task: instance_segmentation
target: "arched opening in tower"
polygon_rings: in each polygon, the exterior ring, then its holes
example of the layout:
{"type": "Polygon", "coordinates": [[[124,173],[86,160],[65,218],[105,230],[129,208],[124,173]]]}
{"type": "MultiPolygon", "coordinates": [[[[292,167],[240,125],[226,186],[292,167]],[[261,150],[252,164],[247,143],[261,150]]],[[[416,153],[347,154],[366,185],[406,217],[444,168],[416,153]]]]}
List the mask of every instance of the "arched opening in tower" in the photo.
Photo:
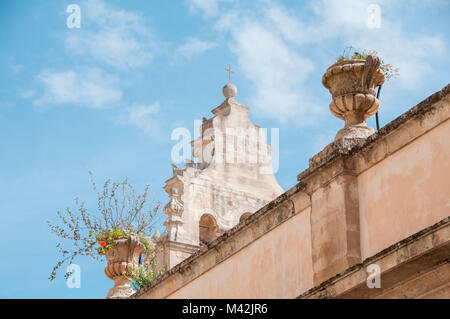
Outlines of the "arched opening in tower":
{"type": "Polygon", "coordinates": [[[201,246],[205,245],[210,242],[217,238],[217,224],[215,218],[209,214],[203,214],[200,219],[199,224],[199,241],[201,246]]]}

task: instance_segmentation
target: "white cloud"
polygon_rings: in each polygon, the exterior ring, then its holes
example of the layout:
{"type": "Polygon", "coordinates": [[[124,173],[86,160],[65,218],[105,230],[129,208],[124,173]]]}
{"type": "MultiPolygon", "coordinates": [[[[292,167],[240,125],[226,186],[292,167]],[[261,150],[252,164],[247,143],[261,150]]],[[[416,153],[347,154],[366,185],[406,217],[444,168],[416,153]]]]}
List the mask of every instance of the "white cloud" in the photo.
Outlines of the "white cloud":
{"type": "MultiPolygon", "coordinates": [[[[324,29],[328,29],[333,34],[340,31],[335,29],[337,27],[342,30],[343,29],[350,28],[367,29],[366,23],[367,15],[367,8],[371,2],[364,0],[357,1],[345,0],[336,1],[334,0],[324,0],[320,1],[314,2],[314,6],[315,18],[324,18],[321,25],[325,25],[324,29]]],[[[313,23],[321,29],[320,24],[316,24],[317,20],[313,23]]],[[[321,32],[324,36],[328,35],[321,32]]]]}
{"type": "Polygon", "coordinates": [[[311,37],[313,30],[308,29],[309,27],[295,17],[289,14],[285,9],[278,6],[264,7],[263,10],[268,19],[268,22],[272,24],[279,34],[288,41],[298,44],[303,44],[309,41],[311,37]]]}
{"type": "Polygon", "coordinates": [[[176,53],[186,58],[190,58],[194,56],[198,55],[214,48],[218,45],[214,42],[204,41],[194,38],[188,38],[187,41],[176,49],[176,53]]]}
{"type": "Polygon", "coordinates": [[[134,104],[119,115],[116,119],[117,123],[131,125],[143,130],[143,131],[152,136],[159,136],[161,127],[160,122],[153,116],[159,111],[160,107],[159,101],[149,105],[141,104],[134,104]]]}
{"type": "Polygon", "coordinates": [[[305,84],[308,77],[314,69],[314,63],[303,55],[296,45],[296,38],[290,30],[297,23],[292,19],[282,19],[281,12],[277,7],[277,11],[263,10],[262,15],[254,18],[250,16],[242,17],[237,11],[232,11],[223,16],[216,25],[218,30],[229,32],[232,39],[230,46],[231,51],[236,55],[240,72],[252,82],[255,89],[251,99],[251,105],[253,109],[265,116],[274,118],[281,121],[293,120],[299,124],[310,124],[321,110],[311,102],[311,97],[305,84]]]}
{"type": "Polygon", "coordinates": [[[119,103],[122,97],[122,91],[116,87],[118,82],[117,78],[98,69],[94,68],[86,68],[88,69],[60,71],[62,72],[45,71],[38,75],[37,78],[43,86],[43,95],[34,101],[33,104],[38,107],[44,107],[59,104],[75,104],[88,107],[99,108],[103,108],[113,106],[119,103]]]}
{"type": "Polygon", "coordinates": [[[310,22],[318,27],[312,40],[319,41],[328,41],[333,39],[340,38],[355,47],[363,49],[375,49],[385,61],[399,67],[401,76],[395,83],[401,87],[410,88],[420,86],[420,83],[431,70],[429,59],[445,54],[446,44],[444,38],[437,32],[431,35],[418,32],[409,32],[405,30],[399,17],[403,12],[403,7],[394,7],[397,5],[389,1],[379,1],[381,17],[381,28],[368,28],[366,21],[368,14],[366,10],[372,1],[368,0],[358,1],[342,0],[338,2],[331,0],[323,0],[315,5],[316,17],[310,22]]]}
{"type": "Polygon", "coordinates": [[[300,115],[309,116],[309,112],[314,110],[310,108],[305,108],[306,94],[300,89],[304,80],[313,69],[313,63],[294,50],[275,33],[257,22],[249,22],[233,32],[234,42],[231,49],[238,57],[239,66],[242,71],[254,84],[257,92],[253,100],[254,105],[262,111],[266,116],[274,116],[283,121],[292,116],[300,115]]]}
{"type": "Polygon", "coordinates": [[[218,14],[219,6],[219,2],[225,1],[223,0],[187,0],[187,1],[189,8],[192,12],[196,12],[201,11],[204,16],[204,17],[208,18],[216,16],[218,14]]]}
{"type": "Polygon", "coordinates": [[[323,0],[319,2],[311,2],[300,12],[290,11],[274,1],[261,1],[258,10],[246,11],[236,7],[221,13],[221,18],[215,23],[216,31],[231,34],[230,49],[237,57],[241,73],[251,81],[255,90],[251,99],[252,107],[266,116],[283,121],[288,119],[303,124],[314,123],[317,113],[327,111],[323,106],[317,107],[316,98],[311,95],[309,79],[313,72],[323,72],[314,68],[314,63],[306,57],[314,56],[314,61],[321,63],[331,63],[341,52],[335,52],[332,57],[327,47],[334,47],[337,42],[342,44],[342,50],[348,45],[364,49],[375,49],[384,60],[400,69],[401,77],[393,82],[400,89],[409,89],[420,86],[428,74],[432,71],[430,61],[435,57],[444,56],[447,46],[443,36],[437,31],[433,34],[415,33],[405,30],[398,16],[403,14],[403,9],[388,1],[379,1],[381,12],[381,28],[370,29],[367,24],[368,6],[374,2],[370,0],[357,1],[345,0],[323,0]]]}
{"type": "Polygon", "coordinates": [[[312,3],[312,14],[306,22],[292,16],[282,7],[272,5],[265,9],[267,14],[283,36],[296,43],[302,45],[306,48],[316,44],[321,44],[337,40],[343,43],[362,49],[375,49],[386,62],[400,68],[401,76],[396,84],[405,87],[418,86],[424,75],[431,71],[430,64],[427,59],[445,54],[446,44],[444,38],[437,33],[433,35],[409,32],[405,30],[398,15],[403,13],[404,8],[390,1],[378,1],[380,10],[381,28],[369,28],[367,22],[370,12],[366,11],[373,1],[369,0],[354,1],[349,0],[324,0],[312,3]]]}
{"type": "Polygon", "coordinates": [[[106,4],[103,0],[89,0],[82,3],[81,8],[82,17],[81,24],[81,28],[76,30],[68,30],[64,39],[65,47],[67,51],[76,55],[93,58],[96,62],[104,63],[121,69],[134,68],[147,65],[151,60],[156,49],[156,40],[149,28],[146,27],[141,14],[134,12],[122,10],[106,4]]]}

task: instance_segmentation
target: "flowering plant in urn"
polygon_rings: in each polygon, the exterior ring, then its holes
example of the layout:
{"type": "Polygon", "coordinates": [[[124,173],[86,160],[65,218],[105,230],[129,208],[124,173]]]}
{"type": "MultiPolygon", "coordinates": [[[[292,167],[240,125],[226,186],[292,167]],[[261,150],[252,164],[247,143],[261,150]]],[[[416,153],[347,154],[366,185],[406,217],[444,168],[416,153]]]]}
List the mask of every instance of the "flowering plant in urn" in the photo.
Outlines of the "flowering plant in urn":
{"type": "MultiPolygon", "coordinates": [[[[57,215],[60,220],[59,224],[48,222],[51,231],[60,237],[71,242],[70,249],[62,248],[61,242],[56,245],[62,257],[54,267],[48,279],[53,280],[56,275],[56,271],[66,262],[70,264],[77,256],[87,256],[97,260],[103,260],[106,256],[107,264],[104,272],[108,278],[114,280],[115,284],[108,294],[108,298],[125,297],[130,295],[135,291],[130,287],[129,280],[124,274],[131,272],[138,267],[138,261],[141,254],[151,254],[152,246],[149,239],[155,223],[160,216],[160,205],[148,200],[148,184],[142,194],[137,194],[133,187],[125,180],[121,183],[112,183],[108,180],[104,183],[103,190],[99,192],[93,179],[91,171],[89,172],[94,190],[97,194],[97,214],[93,214],[88,211],[83,203],[75,199],[77,210],[73,211],[68,207],[64,213],[58,211],[57,215]]],[[[66,272],[65,277],[69,277],[72,273],[66,272]]]]}
{"type": "Polygon", "coordinates": [[[363,51],[363,53],[344,51],[344,54],[339,57],[338,61],[329,67],[322,78],[322,83],[330,92],[332,96],[332,101],[329,107],[332,114],[345,121],[345,127],[337,133],[335,140],[339,140],[343,138],[365,138],[372,134],[374,130],[366,125],[365,119],[377,113],[380,104],[375,93],[375,88],[383,84],[386,78],[398,77],[398,69],[393,69],[392,64],[386,64],[377,56],[375,51],[363,51]]]}

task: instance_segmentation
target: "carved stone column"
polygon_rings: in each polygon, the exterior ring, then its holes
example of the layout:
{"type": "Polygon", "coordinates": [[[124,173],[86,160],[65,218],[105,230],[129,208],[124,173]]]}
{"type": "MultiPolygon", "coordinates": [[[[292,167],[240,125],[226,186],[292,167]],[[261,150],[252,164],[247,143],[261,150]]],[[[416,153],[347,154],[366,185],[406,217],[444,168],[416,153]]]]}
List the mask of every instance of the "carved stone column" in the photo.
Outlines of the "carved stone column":
{"type": "Polygon", "coordinates": [[[110,289],[107,295],[107,299],[114,298],[122,298],[131,296],[135,292],[131,287],[128,279],[123,276],[123,273],[127,271],[134,271],[138,266],[138,261],[139,255],[145,251],[145,247],[136,236],[132,236],[129,238],[116,240],[110,249],[106,253],[108,264],[104,271],[107,277],[114,280],[114,287],[110,289]]]}
{"type": "Polygon", "coordinates": [[[182,227],[184,223],[182,216],[184,209],[184,204],[178,191],[176,188],[174,188],[169,190],[169,197],[170,199],[168,204],[163,209],[164,213],[168,216],[164,224],[166,226],[167,238],[168,241],[179,241],[183,231],[182,227]]]}
{"type": "Polygon", "coordinates": [[[329,90],[332,95],[332,101],[329,107],[332,114],[337,117],[345,121],[345,127],[338,132],[335,138],[335,141],[346,139],[364,139],[374,133],[374,129],[366,125],[365,119],[377,113],[380,104],[375,94],[375,88],[384,82],[384,74],[380,68],[380,58],[369,55],[365,60],[345,60],[334,64],[329,67],[322,78],[322,84],[329,90]]]}

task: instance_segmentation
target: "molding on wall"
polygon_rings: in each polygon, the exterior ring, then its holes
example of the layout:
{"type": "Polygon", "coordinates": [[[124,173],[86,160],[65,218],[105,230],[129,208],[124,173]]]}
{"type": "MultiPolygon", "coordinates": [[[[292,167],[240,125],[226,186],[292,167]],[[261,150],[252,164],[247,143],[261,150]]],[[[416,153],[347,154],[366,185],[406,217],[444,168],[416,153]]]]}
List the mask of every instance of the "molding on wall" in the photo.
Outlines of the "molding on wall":
{"type": "Polygon", "coordinates": [[[384,293],[393,288],[397,285],[417,276],[418,274],[425,273],[444,263],[450,263],[450,216],[435,224],[416,233],[372,256],[366,259],[361,263],[355,265],[301,294],[296,298],[303,299],[328,298],[372,298],[384,293]],[[381,274],[381,288],[368,288],[366,282],[368,275],[366,270],[369,264],[376,264],[380,266],[381,274]]]}

